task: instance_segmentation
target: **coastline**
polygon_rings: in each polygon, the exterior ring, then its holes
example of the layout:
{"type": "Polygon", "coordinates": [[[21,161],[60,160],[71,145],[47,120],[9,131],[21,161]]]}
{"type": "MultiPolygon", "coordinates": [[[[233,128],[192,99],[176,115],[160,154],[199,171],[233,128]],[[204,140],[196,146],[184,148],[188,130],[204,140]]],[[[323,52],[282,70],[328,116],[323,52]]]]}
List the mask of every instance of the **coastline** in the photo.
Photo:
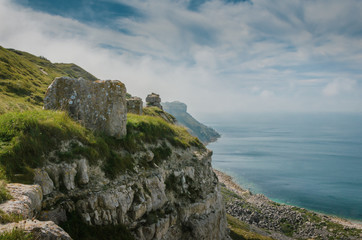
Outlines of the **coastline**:
{"type": "Polygon", "coordinates": [[[278,233],[282,229],[282,232],[285,234],[279,223],[272,217],[280,219],[281,217],[275,217],[275,215],[282,215],[282,220],[286,218],[292,227],[294,222],[294,224],[298,224],[296,231],[284,238],[278,237],[272,234],[268,236],[276,237],[276,239],[293,239],[294,237],[309,238],[313,238],[323,236],[322,239],[328,239],[328,237],[347,237],[346,239],[362,239],[362,223],[347,219],[321,213],[290,205],[277,203],[273,201],[261,194],[254,194],[235,183],[232,177],[219,170],[213,169],[218,178],[221,186],[239,197],[234,198],[229,196],[226,197],[225,203],[228,214],[250,224],[251,225],[262,229],[274,231],[278,233]],[[307,216],[309,220],[305,223],[301,223],[301,219],[305,219],[307,216]],[[273,222],[273,224],[265,224],[265,219],[273,222]],[[295,216],[288,219],[288,215],[297,215],[295,216]],[[312,221],[318,218],[318,221],[314,222],[312,221]],[[340,236],[342,233],[347,235],[340,236]]]}

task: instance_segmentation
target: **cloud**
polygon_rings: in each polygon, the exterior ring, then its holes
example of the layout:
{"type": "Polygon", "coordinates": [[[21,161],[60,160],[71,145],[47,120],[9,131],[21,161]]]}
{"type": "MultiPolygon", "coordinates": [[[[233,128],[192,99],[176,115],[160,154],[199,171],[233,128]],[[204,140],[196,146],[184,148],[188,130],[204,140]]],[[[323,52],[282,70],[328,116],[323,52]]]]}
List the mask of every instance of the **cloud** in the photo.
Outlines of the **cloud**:
{"type": "Polygon", "coordinates": [[[346,93],[353,91],[355,86],[356,86],[356,81],[355,81],[347,79],[345,80],[334,80],[328,83],[324,89],[322,91],[325,96],[335,96],[344,92],[348,92],[346,93]]]}
{"type": "MultiPolygon", "coordinates": [[[[83,11],[78,17],[60,9],[55,12],[20,1],[0,0],[0,44],[5,47],[15,48],[44,56],[55,62],[74,62],[102,79],[119,79],[125,83],[130,93],[143,97],[151,91],[158,92],[165,101],[179,100],[188,103],[190,111],[201,112],[265,111],[271,109],[277,111],[362,111],[361,81],[362,77],[362,48],[361,33],[362,19],[358,16],[362,9],[362,2],[357,0],[325,0],[315,1],[293,0],[286,2],[263,0],[256,0],[252,2],[212,0],[206,1],[136,0],[132,1],[118,0],[105,0],[99,13],[88,4],[86,11],[95,14],[85,19],[83,11]],[[330,96],[336,99],[332,104],[330,96]]],[[[74,12],[81,11],[83,0],[76,5],[74,12]]]]}

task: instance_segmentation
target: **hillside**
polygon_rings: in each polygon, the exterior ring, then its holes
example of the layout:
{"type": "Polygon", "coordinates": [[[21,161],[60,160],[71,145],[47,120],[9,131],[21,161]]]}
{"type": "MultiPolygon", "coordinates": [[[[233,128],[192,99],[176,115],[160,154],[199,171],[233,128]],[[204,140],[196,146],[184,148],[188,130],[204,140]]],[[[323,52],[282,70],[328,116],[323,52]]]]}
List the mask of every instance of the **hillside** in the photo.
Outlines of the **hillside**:
{"type": "MultiPolygon", "coordinates": [[[[153,108],[146,108],[143,115],[127,114],[126,103],[119,102],[118,106],[108,99],[115,95],[120,99],[126,99],[124,84],[119,81],[100,81],[93,84],[94,77],[74,64],[54,64],[42,57],[37,57],[24,52],[0,48],[1,67],[0,91],[0,239],[165,239],[228,239],[226,228],[227,224],[224,206],[217,179],[212,170],[211,163],[211,153],[197,138],[190,135],[185,128],[174,124],[173,116],[153,108]],[[71,99],[82,97],[82,101],[64,101],[74,109],[76,104],[84,104],[88,110],[84,119],[107,119],[110,115],[117,119],[127,119],[120,128],[128,130],[122,137],[114,137],[113,133],[97,131],[86,127],[86,123],[66,112],[42,109],[44,100],[49,99],[45,92],[51,82],[58,76],[68,76],[72,78],[56,78],[76,83],[84,82],[81,90],[95,86],[104,94],[79,91],[71,99]],[[98,105],[98,110],[89,110],[90,105],[98,105]],[[105,101],[98,101],[98,97],[103,97],[105,101]],[[105,109],[103,116],[98,114],[105,109]],[[81,82],[78,77],[85,77],[81,82]]],[[[56,84],[52,84],[47,94],[56,93],[63,93],[65,97],[74,93],[74,89],[61,85],[55,90],[56,84]]]]}
{"type": "Polygon", "coordinates": [[[194,118],[187,112],[187,105],[183,103],[176,101],[172,102],[168,102],[162,103],[162,105],[165,111],[173,115],[176,119],[178,123],[184,126],[189,129],[191,134],[199,138],[204,144],[211,142],[216,141],[216,139],[220,137],[220,134],[218,133],[213,129],[199,122],[194,118]]]}
{"type": "Polygon", "coordinates": [[[17,110],[27,110],[37,108],[41,108],[43,104],[43,99],[46,89],[55,77],[66,76],[76,78],[83,77],[92,80],[96,80],[96,77],[95,77],[78,66],[74,64],[55,64],[43,57],[38,57],[28,53],[12,49],[6,49],[0,46],[0,114],[10,111],[17,110]]]}

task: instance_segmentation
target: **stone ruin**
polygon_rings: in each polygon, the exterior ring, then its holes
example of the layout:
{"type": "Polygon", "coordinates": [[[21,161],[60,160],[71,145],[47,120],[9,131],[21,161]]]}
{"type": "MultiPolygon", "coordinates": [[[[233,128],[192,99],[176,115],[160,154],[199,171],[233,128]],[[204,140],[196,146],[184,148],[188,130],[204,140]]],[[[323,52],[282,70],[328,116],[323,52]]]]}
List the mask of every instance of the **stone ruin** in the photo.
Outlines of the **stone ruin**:
{"type": "Polygon", "coordinates": [[[160,94],[153,93],[149,94],[146,98],[146,103],[148,107],[154,106],[159,108],[163,110],[163,108],[161,104],[161,99],[159,95],[160,94]]]}
{"type": "Polygon", "coordinates": [[[131,113],[135,114],[142,115],[143,111],[143,102],[141,98],[137,97],[132,97],[127,99],[127,113],[131,113]]]}
{"type": "Polygon", "coordinates": [[[67,111],[72,118],[78,121],[86,127],[86,128],[106,133],[108,135],[120,138],[126,135],[127,112],[126,93],[126,89],[124,84],[117,80],[94,81],[82,79],[84,78],[75,79],[67,77],[59,77],[54,80],[47,90],[44,100],[44,109],[61,110],[67,111]]]}

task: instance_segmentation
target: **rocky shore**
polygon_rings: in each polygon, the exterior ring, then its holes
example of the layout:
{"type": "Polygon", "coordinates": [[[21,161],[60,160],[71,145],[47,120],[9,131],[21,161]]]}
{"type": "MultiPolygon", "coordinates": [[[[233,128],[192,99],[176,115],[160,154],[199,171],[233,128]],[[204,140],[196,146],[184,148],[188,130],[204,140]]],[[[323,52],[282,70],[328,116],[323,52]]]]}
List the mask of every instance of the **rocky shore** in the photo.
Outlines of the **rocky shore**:
{"type": "Polygon", "coordinates": [[[222,191],[224,196],[227,213],[232,216],[242,221],[250,226],[250,230],[269,237],[276,239],[286,240],[291,239],[341,239],[345,240],[349,239],[353,240],[362,239],[362,225],[357,223],[353,223],[347,220],[321,214],[298,207],[277,203],[272,201],[263,195],[259,194],[253,194],[249,191],[243,189],[233,181],[231,177],[217,170],[214,170],[222,186],[222,191]]]}

